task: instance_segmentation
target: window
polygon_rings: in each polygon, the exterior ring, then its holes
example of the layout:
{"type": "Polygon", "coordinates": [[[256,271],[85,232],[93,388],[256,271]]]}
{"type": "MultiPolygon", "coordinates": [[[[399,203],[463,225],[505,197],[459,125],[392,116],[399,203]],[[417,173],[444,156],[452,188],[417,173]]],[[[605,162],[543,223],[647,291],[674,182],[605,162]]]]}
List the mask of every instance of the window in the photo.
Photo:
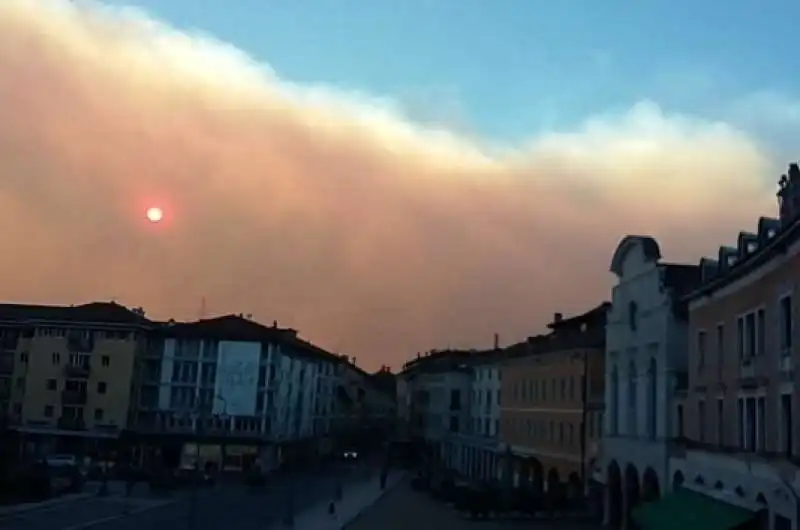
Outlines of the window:
{"type": "Polygon", "coordinates": [[[56,365],[60,364],[60,355],[58,352],[54,352],[51,357],[53,366],[54,365],[56,365]]]}
{"type": "Polygon", "coordinates": [[[716,410],[717,420],[717,442],[719,446],[724,446],[724,398],[717,398],[717,412],[716,410]]]}
{"type": "Polygon", "coordinates": [[[766,398],[762,396],[757,398],[756,423],[757,432],[756,443],[756,451],[766,450],[766,398]]]}
{"type": "Polygon", "coordinates": [[[567,386],[566,379],[562,378],[560,382],[560,392],[562,401],[566,400],[567,394],[567,386]]]}
{"type": "Polygon", "coordinates": [[[572,445],[574,442],[574,427],[572,423],[568,423],[568,435],[567,440],[568,444],[572,445]]]}
{"type": "Polygon", "coordinates": [[[745,316],[745,340],[746,338],[745,347],[746,347],[745,356],[747,358],[754,356],[756,353],[757,342],[755,313],[750,313],[745,316]]]}
{"type": "Polygon", "coordinates": [[[676,410],[676,428],[677,436],[680,438],[684,437],[684,412],[683,405],[677,405],[676,410]]]}
{"type": "Polygon", "coordinates": [[[737,426],[738,444],[740,448],[744,449],[746,436],[745,435],[745,420],[744,399],[740,397],[737,401],[737,426]]]}
{"type": "Polygon", "coordinates": [[[47,418],[52,418],[54,414],[54,407],[51,405],[46,405],[44,408],[44,416],[47,418]]]}
{"type": "Polygon", "coordinates": [[[745,342],[744,323],[744,319],[740,316],[737,320],[737,349],[740,360],[745,357],[745,342]]]}
{"type": "Polygon", "coordinates": [[[637,323],[638,311],[638,307],[635,301],[631,301],[629,304],[628,313],[630,330],[635,332],[637,329],[638,321],[637,323]]]}
{"type": "Polygon", "coordinates": [[[697,369],[701,370],[705,367],[706,345],[706,330],[699,330],[697,334],[697,369]]]}
{"type": "Polygon", "coordinates": [[[103,367],[108,367],[110,364],[110,357],[107,355],[103,355],[101,358],[101,363],[103,367]]]}
{"type": "Polygon", "coordinates": [[[632,359],[629,363],[628,372],[628,385],[627,408],[628,415],[627,420],[627,434],[634,436],[638,434],[637,417],[637,381],[636,364],[632,359]]]}
{"type": "Polygon", "coordinates": [[[657,403],[657,361],[653,358],[649,362],[647,383],[648,387],[647,410],[647,415],[646,419],[647,425],[647,434],[649,439],[654,440],[656,437],[656,420],[658,416],[657,403]]]}
{"type": "Polygon", "coordinates": [[[756,402],[755,398],[750,397],[745,399],[744,407],[745,417],[744,415],[745,436],[745,449],[752,451],[756,449],[757,435],[757,417],[756,402]]]}
{"type": "Polygon", "coordinates": [[[610,394],[611,407],[609,419],[610,421],[609,430],[610,428],[610,434],[614,435],[618,434],[619,420],[619,377],[617,367],[613,365],[612,369],[610,394]]]}
{"type": "Polygon", "coordinates": [[[559,442],[563,443],[564,441],[564,425],[561,421],[558,424],[558,438],[559,442]]]}
{"type": "Polygon", "coordinates": [[[97,383],[97,393],[100,394],[105,394],[107,390],[107,383],[102,381],[101,381],[97,383]]]}
{"type": "Polygon", "coordinates": [[[450,420],[450,432],[456,433],[459,432],[459,419],[457,415],[451,415],[450,420]]]}
{"type": "Polygon", "coordinates": [[[456,411],[461,410],[461,395],[460,390],[456,389],[452,389],[450,395],[450,410],[456,411]]]}
{"type": "Polygon", "coordinates": [[[104,418],[104,411],[102,408],[98,408],[94,410],[94,419],[97,421],[102,421],[104,418]]]}
{"type": "Polygon", "coordinates": [[[781,434],[781,445],[780,449],[785,455],[790,456],[793,454],[793,438],[792,399],[792,394],[783,394],[780,396],[781,408],[781,417],[782,421],[780,422],[781,434]]]}
{"type": "Polygon", "coordinates": [[[721,370],[724,365],[724,351],[725,347],[724,340],[724,333],[725,329],[724,324],[718,324],[716,328],[716,335],[717,357],[718,369],[721,370]]]}
{"type": "Polygon", "coordinates": [[[47,390],[52,391],[58,390],[57,389],[57,380],[55,379],[48,379],[47,382],[47,390]]]}
{"type": "Polygon", "coordinates": [[[757,338],[756,347],[756,355],[764,355],[766,351],[766,326],[765,309],[758,309],[756,313],[756,334],[757,338]]]}
{"type": "Polygon", "coordinates": [[[788,295],[781,298],[779,302],[779,325],[780,341],[779,346],[783,355],[790,355],[793,342],[793,323],[792,300],[792,296],[788,295]]]}
{"type": "Polygon", "coordinates": [[[574,377],[570,377],[568,382],[569,386],[568,391],[569,395],[569,399],[572,400],[574,399],[574,395],[575,385],[574,377]]]}
{"type": "Polygon", "coordinates": [[[698,439],[701,443],[705,441],[705,432],[706,418],[705,401],[701,400],[697,402],[697,409],[698,431],[698,439]]]}

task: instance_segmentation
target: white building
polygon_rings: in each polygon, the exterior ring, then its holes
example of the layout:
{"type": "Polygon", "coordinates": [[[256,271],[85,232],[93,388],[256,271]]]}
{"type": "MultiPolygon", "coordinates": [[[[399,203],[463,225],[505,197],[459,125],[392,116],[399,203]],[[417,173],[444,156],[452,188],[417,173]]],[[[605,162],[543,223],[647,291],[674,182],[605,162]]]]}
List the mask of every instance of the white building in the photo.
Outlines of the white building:
{"type": "Polygon", "coordinates": [[[239,315],[227,316],[187,323],[169,323],[157,332],[140,360],[135,383],[134,426],[141,436],[150,435],[168,447],[173,440],[182,450],[182,466],[193,466],[198,454],[202,462],[229,468],[247,467],[257,461],[265,469],[273,468],[289,455],[318,448],[308,446],[328,434],[335,409],[329,378],[341,360],[297,338],[295,330],[264,326],[239,315]]]}
{"type": "Polygon", "coordinates": [[[472,351],[441,351],[422,356],[407,363],[401,376],[405,390],[411,434],[423,438],[438,451],[442,461],[446,466],[470,477],[488,479],[496,476],[495,456],[499,429],[500,405],[500,375],[499,364],[503,357],[495,351],[482,352],[472,351]]]}
{"type": "Polygon", "coordinates": [[[685,309],[679,297],[696,286],[701,275],[697,266],[661,263],[660,248],[654,238],[643,236],[627,236],[621,241],[614,254],[610,268],[617,278],[606,328],[606,409],[602,455],[602,467],[595,477],[606,485],[605,519],[613,527],[626,524],[628,511],[641,499],[655,498],[669,489],[669,457],[667,440],[677,433],[675,388],[678,378],[685,378],[686,364],[687,325],[685,309]]]}

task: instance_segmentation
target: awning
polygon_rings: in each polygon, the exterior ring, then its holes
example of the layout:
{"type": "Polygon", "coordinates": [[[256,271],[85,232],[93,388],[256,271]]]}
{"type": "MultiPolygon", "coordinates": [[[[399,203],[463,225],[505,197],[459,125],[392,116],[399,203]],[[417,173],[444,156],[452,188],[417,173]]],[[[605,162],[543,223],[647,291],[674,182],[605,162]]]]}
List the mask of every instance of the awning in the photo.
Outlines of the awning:
{"type": "Polygon", "coordinates": [[[643,504],[633,510],[632,517],[644,530],[724,530],[734,529],[755,518],[757,513],[742,507],[736,506],[691,490],[681,488],[656,501],[643,504]]]}

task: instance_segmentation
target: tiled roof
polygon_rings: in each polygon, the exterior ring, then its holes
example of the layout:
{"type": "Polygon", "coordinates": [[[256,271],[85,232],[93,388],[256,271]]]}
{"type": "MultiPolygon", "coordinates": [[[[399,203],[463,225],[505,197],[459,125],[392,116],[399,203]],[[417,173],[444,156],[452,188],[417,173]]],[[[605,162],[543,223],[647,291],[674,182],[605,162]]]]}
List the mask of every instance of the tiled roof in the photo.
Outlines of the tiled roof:
{"type": "Polygon", "coordinates": [[[94,324],[110,324],[138,326],[147,326],[153,324],[150,320],[126,307],[114,302],[95,302],[76,306],[35,305],[27,304],[0,304],[0,322],[13,322],[17,323],[32,322],[40,322],[94,324]]]}
{"type": "Polygon", "coordinates": [[[547,327],[554,330],[578,328],[585,323],[588,326],[604,326],[606,321],[606,316],[612,304],[605,301],[590,310],[581,314],[559,320],[549,323],[547,327]]]}
{"type": "MultiPolygon", "coordinates": [[[[274,343],[282,345],[285,349],[286,354],[312,359],[334,362],[347,362],[339,356],[323,349],[297,336],[297,331],[290,328],[279,328],[275,322],[272,326],[266,326],[241,315],[230,314],[217,317],[190,322],[168,322],[160,323],[159,333],[166,338],[222,340],[231,341],[274,343]]],[[[350,364],[354,369],[361,369],[350,364]]]]}
{"type": "Polygon", "coordinates": [[[293,330],[274,327],[269,327],[237,315],[232,314],[190,322],[171,322],[161,323],[160,332],[166,337],[188,339],[205,339],[257,342],[269,342],[278,340],[289,336],[293,330]]]}

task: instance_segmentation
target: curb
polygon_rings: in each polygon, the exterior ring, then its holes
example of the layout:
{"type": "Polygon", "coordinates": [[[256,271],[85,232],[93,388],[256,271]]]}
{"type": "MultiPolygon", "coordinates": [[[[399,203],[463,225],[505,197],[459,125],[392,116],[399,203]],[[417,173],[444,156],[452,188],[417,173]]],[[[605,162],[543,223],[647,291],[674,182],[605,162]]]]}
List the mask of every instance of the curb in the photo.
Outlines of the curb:
{"type": "Polygon", "coordinates": [[[339,527],[339,530],[347,530],[351,525],[355,523],[371,508],[375,505],[386,495],[400,485],[408,481],[408,477],[406,473],[403,473],[403,476],[393,483],[389,485],[371,502],[365,506],[355,515],[347,521],[342,523],[339,527]]]}

